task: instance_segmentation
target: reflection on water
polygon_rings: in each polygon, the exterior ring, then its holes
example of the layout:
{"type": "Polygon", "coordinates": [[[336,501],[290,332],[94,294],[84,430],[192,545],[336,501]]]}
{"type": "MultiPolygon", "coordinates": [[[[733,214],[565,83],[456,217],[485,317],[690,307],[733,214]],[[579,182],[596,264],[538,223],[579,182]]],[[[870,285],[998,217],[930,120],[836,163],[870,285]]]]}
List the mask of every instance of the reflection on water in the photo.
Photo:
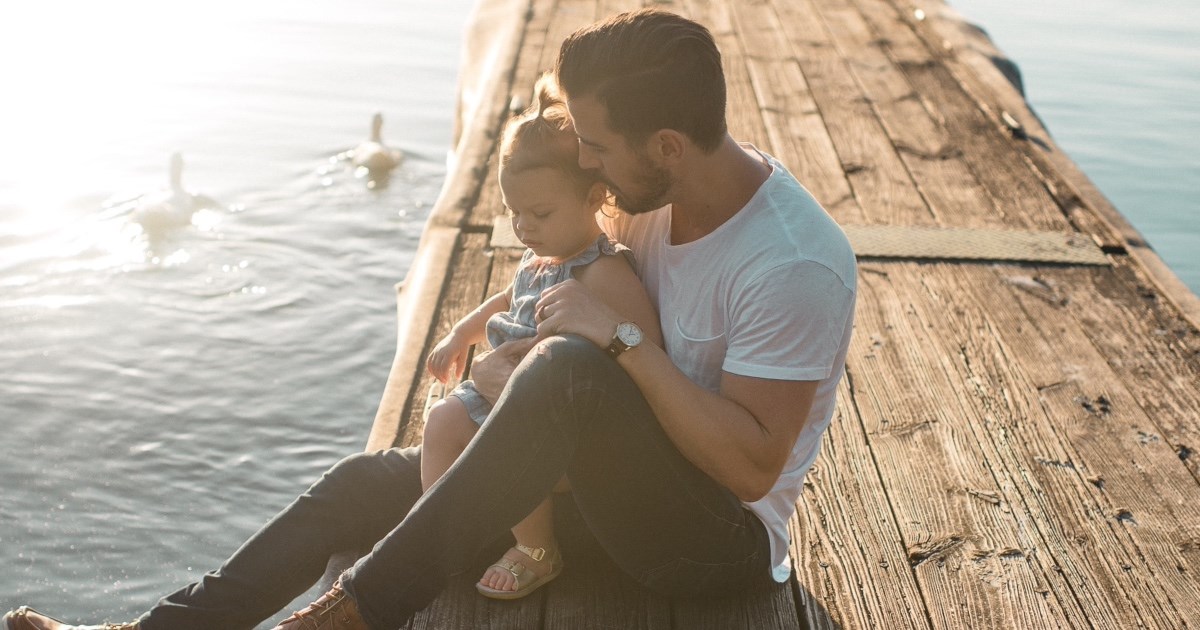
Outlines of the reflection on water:
{"type": "Polygon", "coordinates": [[[0,26],[0,57],[29,58],[29,50],[47,51],[36,63],[0,65],[5,94],[29,94],[0,106],[0,433],[0,564],[0,609],[26,603],[75,620],[119,619],[139,614],[159,597],[214,567],[254,530],[336,460],[363,447],[394,351],[395,283],[403,277],[443,177],[450,138],[459,34],[471,3],[370,0],[346,8],[312,0],[183,4],[119,0],[107,4],[75,3],[72,21],[63,20],[63,6],[28,2],[8,8],[0,26]],[[360,177],[347,153],[364,140],[377,110],[388,120],[387,150],[404,152],[404,160],[370,177],[360,177]],[[176,151],[186,162],[178,179],[170,175],[176,151]]]}

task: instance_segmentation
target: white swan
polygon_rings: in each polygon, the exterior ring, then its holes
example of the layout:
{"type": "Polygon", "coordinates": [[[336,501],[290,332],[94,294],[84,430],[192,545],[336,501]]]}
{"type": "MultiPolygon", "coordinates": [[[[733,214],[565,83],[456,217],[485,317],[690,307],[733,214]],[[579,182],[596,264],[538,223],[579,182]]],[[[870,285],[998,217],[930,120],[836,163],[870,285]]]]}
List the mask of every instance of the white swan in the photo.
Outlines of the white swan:
{"type": "Polygon", "coordinates": [[[381,113],[375,113],[372,120],[370,139],[363,142],[351,151],[350,155],[355,166],[365,168],[372,177],[384,176],[399,164],[403,156],[401,152],[390,148],[385,145],[381,137],[382,119],[381,113]]]}
{"type": "Polygon", "coordinates": [[[138,198],[136,206],[133,211],[133,217],[147,233],[158,234],[190,224],[194,213],[202,208],[215,207],[217,203],[210,198],[188,192],[182,185],[183,160],[180,153],[173,153],[169,161],[169,189],[145,194],[138,198]]]}

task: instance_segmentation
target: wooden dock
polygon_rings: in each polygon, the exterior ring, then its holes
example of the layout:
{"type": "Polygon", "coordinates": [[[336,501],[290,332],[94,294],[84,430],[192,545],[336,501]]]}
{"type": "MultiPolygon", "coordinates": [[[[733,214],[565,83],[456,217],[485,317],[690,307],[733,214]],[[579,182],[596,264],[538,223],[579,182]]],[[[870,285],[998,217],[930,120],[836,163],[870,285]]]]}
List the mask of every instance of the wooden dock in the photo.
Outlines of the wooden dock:
{"type": "MultiPolygon", "coordinates": [[[[837,412],[793,519],[794,580],[780,588],[724,600],[670,600],[645,591],[604,563],[570,567],[558,581],[523,601],[499,604],[476,595],[467,574],[409,626],[415,629],[519,628],[710,629],[749,628],[1182,628],[1200,626],[1200,304],[1056,145],[995,61],[1001,54],[936,0],[675,0],[648,3],[690,16],[712,28],[725,57],[732,133],[779,157],[852,235],[861,262],[857,323],[837,412]],[[1083,259],[1062,258],[1037,243],[1084,252],[1083,259]],[[982,244],[1004,242],[1003,252],[986,252],[982,244]]],[[[600,17],[641,5],[629,0],[482,0],[477,27],[469,34],[455,163],[399,297],[399,349],[367,448],[418,443],[430,379],[422,358],[453,323],[510,279],[521,250],[492,245],[493,224],[502,211],[496,179],[495,140],[512,101],[526,102],[536,75],[551,67],[563,36],[600,17]]]]}

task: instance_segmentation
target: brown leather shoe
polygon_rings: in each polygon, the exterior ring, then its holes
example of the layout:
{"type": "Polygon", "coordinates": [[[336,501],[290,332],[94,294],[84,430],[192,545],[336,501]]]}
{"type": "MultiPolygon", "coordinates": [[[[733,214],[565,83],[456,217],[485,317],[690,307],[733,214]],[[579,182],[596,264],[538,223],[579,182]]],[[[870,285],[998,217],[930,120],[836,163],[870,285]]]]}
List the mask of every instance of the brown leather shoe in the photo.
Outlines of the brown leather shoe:
{"type": "Polygon", "coordinates": [[[362,618],[353,599],[342,589],[340,577],[334,584],[330,591],[313,603],[284,620],[272,630],[371,630],[362,618]]]}
{"type": "Polygon", "coordinates": [[[88,625],[69,625],[38,612],[26,606],[22,606],[16,610],[8,612],[3,618],[3,630],[140,630],[137,622],[118,624],[88,625]]]}

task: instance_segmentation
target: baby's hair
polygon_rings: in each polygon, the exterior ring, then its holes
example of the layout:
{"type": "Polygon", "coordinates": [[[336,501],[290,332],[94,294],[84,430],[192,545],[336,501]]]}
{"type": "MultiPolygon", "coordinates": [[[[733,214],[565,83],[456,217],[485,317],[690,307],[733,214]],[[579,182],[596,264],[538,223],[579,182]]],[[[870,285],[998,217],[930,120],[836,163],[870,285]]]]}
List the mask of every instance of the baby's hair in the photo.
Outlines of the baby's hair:
{"type": "Polygon", "coordinates": [[[514,173],[545,167],[554,169],[566,175],[576,186],[581,196],[586,196],[592,185],[599,180],[596,172],[580,168],[578,161],[578,141],[564,101],[560,94],[555,76],[548,73],[540,77],[535,86],[535,102],[520,114],[513,117],[506,123],[501,141],[499,165],[500,170],[514,173]]]}

